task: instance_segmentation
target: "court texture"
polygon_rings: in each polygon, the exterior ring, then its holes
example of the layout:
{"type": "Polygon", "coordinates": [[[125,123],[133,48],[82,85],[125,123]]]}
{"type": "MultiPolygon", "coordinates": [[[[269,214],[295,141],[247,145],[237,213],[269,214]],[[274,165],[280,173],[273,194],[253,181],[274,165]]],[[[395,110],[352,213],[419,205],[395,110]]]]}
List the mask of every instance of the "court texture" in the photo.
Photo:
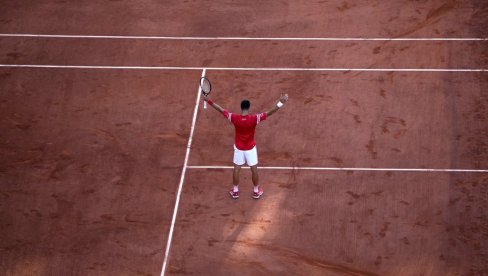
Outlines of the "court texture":
{"type": "Polygon", "coordinates": [[[0,275],[488,275],[488,2],[479,0],[399,0],[239,1],[235,0],[129,1],[0,0],[0,275]],[[237,113],[241,99],[250,99],[252,113],[269,110],[283,92],[290,95],[285,107],[259,125],[256,133],[263,198],[253,201],[250,169],[241,171],[241,198],[233,201],[227,193],[232,184],[233,125],[211,108],[204,109],[198,83],[202,75],[212,80],[212,100],[237,113]]]}

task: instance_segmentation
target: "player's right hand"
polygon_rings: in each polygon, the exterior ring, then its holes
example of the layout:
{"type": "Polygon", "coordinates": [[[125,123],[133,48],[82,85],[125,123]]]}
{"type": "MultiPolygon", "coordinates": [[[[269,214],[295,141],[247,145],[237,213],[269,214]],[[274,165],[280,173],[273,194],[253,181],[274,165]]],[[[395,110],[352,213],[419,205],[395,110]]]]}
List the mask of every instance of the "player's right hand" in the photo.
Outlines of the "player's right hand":
{"type": "Polygon", "coordinates": [[[283,103],[285,103],[288,99],[288,94],[282,94],[280,97],[279,101],[283,103]]]}

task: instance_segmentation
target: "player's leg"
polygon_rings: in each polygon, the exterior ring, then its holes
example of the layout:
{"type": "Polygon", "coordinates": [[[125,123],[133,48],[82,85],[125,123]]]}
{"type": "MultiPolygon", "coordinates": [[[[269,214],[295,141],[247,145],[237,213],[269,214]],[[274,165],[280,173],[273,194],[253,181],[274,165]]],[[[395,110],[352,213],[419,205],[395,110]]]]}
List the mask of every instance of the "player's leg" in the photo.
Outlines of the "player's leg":
{"type": "Polygon", "coordinates": [[[241,167],[241,165],[234,164],[233,177],[233,187],[229,192],[232,198],[236,199],[239,198],[239,193],[238,188],[239,182],[239,178],[241,167]]]}
{"type": "Polygon", "coordinates": [[[238,187],[240,178],[240,174],[241,166],[236,164],[234,164],[233,177],[233,185],[236,187],[238,187]]]}
{"type": "Polygon", "coordinates": [[[231,197],[235,199],[239,198],[239,193],[238,188],[239,182],[241,166],[245,163],[245,159],[244,152],[239,150],[234,146],[234,156],[233,161],[234,165],[233,176],[233,187],[229,193],[230,193],[231,197]]]}
{"type": "Polygon", "coordinates": [[[253,165],[255,166],[251,166],[252,178],[252,180],[254,187],[258,187],[259,185],[259,178],[257,165],[253,165]]]}
{"type": "Polygon", "coordinates": [[[253,190],[253,198],[258,199],[263,194],[263,190],[259,185],[259,181],[258,166],[257,168],[258,163],[258,159],[257,150],[255,146],[254,148],[250,150],[245,152],[246,161],[249,166],[250,166],[252,174],[252,179],[254,187],[253,190]]]}

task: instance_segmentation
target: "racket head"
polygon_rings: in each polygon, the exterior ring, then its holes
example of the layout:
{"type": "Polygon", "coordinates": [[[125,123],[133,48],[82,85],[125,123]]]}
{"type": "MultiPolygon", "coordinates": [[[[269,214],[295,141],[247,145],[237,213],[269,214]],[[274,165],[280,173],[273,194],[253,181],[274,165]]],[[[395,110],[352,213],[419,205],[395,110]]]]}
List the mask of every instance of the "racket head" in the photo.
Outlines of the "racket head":
{"type": "Polygon", "coordinates": [[[202,93],[206,96],[208,96],[210,94],[211,90],[211,83],[209,79],[205,77],[202,77],[200,80],[200,85],[202,93]]]}

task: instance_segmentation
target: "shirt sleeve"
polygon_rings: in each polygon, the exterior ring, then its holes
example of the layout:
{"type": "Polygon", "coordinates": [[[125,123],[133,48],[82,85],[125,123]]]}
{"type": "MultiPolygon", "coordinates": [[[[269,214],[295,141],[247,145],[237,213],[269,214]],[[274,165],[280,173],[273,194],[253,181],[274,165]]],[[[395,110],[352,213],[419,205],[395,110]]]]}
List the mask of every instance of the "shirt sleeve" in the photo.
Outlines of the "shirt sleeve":
{"type": "Polygon", "coordinates": [[[226,117],[229,121],[230,122],[232,122],[232,112],[231,114],[228,110],[224,110],[223,114],[225,118],[226,117]]]}
{"type": "Polygon", "coordinates": [[[257,114],[257,124],[258,124],[262,121],[266,120],[267,116],[267,113],[265,112],[263,113],[261,113],[257,114]]]}

